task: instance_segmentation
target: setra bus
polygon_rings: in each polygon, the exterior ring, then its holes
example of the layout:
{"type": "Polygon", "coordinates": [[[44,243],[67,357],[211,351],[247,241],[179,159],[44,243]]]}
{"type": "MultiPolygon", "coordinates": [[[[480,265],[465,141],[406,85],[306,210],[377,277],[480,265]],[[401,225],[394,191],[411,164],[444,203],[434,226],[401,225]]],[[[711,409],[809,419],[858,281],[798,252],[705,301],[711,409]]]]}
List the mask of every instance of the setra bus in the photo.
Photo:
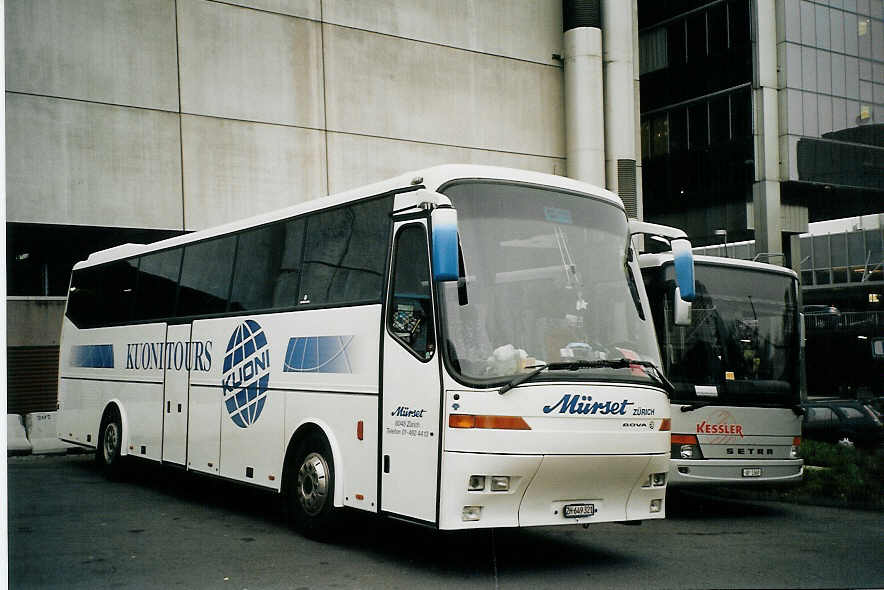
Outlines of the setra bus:
{"type": "Polygon", "coordinates": [[[789,269],[765,263],[707,256],[695,256],[696,296],[689,306],[674,296],[675,285],[672,254],[641,254],[640,264],[652,310],[666,374],[675,387],[673,398],[670,485],[753,483],[773,484],[801,481],[804,461],[798,457],[801,430],[800,359],[803,327],[799,311],[797,275],[789,269]]]}
{"type": "MultiPolygon", "coordinates": [[[[177,465],[187,470],[265,487],[285,495],[295,528],[312,534],[324,530],[343,506],[445,529],[549,525],[663,518],[669,447],[669,403],[649,308],[622,203],[613,193],[563,177],[499,168],[447,164],[257,217],[147,245],[128,244],[93,254],[74,266],[63,324],[60,367],[59,438],[95,449],[98,463],[113,476],[126,456],[177,465]]],[[[692,257],[684,256],[681,270],[692,271],[692,257]]]]}

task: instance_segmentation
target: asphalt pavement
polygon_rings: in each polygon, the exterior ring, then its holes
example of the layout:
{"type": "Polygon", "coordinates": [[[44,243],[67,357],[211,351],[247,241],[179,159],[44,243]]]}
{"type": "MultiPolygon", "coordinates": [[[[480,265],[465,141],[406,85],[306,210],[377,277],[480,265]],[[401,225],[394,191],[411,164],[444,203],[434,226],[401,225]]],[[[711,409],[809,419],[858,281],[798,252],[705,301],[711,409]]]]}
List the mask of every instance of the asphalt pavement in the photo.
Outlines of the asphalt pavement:
{"type": "Polygon", "coordinates": [[[271,493],[138,462],[130,476],[122,482],[106,481],[94,466],[90,455],[12,457],[8,458],[10,588],[220,588],[224,589],[313,588],[776,588],[884,588],[884,513],[775,503],[728,500],[702,495],[680,495],[667,497],[667,519],[630,527],[616,524],[444,533],[370,515],[350,514],[337,541],[325,544],[303,538],[284,524],[277,496],[271,493]]]}

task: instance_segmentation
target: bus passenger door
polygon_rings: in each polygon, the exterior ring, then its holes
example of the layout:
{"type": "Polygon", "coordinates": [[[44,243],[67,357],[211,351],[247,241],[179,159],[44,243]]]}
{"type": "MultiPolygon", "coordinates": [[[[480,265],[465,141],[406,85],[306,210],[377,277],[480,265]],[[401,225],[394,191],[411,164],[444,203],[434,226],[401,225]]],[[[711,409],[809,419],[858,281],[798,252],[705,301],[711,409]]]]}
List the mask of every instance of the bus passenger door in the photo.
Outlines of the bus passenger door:
{"type": "Polygon", "coordinates": [[[191,346],[191,325],[168,325],[165,350],[165,370],[163,416],[163,444],[162,461],[186,465],[186,450],[190,371],[192,359],[191,346]]]}
{"type": "Polygon", "coordinates": [[[383,396],[381,426],[382,457],[381,474],[381,511],[433,523],[437,521],[437,489],[440,442],[440,369],[436,339],[426,225],[419,221],[397,226],[386,311],[383,350],[383,396]]]}

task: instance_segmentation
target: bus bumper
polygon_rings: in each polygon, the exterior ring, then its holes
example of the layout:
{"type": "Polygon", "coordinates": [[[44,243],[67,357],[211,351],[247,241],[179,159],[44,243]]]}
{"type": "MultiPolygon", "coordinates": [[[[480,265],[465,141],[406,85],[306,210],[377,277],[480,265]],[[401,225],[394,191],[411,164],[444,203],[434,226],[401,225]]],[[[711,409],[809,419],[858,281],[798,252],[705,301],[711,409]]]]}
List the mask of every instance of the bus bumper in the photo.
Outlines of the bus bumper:
{"type": "Polygon", "coordinates": [[[680,486],[726,484],[750,485],[755,484],[786,484],[800,482],[804,473],[803,459],[768,460],[753,462],[748,462],[730,459],[709,459],[693,460],[671,459],[668,482],[670,486],[680,486]]]}
{"type": "Polygon", "coordinates": [[[667,473],[669,459],[667,455],[512,455],[467,453],[446,451],[443,455],[440,500],[439,528],[447,530],[481,528],[581,524],[665,518],[665,485],[650,486],[649,479],[652,473],[667,473]],[[501,477],[508,477],[509,487],[505,490],[491,490],[492,477],[499,482],[501,477]],[[584,514],[580,516],[565,516],[565,506],[575,506],[584,514]],[[485,478],[482,489],[470,490],[470,479],[477,485],[476,476],[485,478]]]}

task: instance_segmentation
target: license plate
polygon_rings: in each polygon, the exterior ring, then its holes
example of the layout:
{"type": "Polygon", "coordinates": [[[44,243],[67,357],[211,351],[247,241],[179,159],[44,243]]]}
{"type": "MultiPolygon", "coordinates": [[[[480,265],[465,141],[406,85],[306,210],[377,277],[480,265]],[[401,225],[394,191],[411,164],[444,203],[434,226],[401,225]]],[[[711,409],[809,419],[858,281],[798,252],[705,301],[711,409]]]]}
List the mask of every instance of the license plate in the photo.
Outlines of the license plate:
{"type": "Polygon", "coordinates": [[[762,468],[742,468],[742,477],[762,477],[762,468]]]}
{"type": "Polygon", "coordinates": [[[596,512],[595,504],[572,504],[564,506],[564,517],[568,518],[592,517],[596,512]]]}

